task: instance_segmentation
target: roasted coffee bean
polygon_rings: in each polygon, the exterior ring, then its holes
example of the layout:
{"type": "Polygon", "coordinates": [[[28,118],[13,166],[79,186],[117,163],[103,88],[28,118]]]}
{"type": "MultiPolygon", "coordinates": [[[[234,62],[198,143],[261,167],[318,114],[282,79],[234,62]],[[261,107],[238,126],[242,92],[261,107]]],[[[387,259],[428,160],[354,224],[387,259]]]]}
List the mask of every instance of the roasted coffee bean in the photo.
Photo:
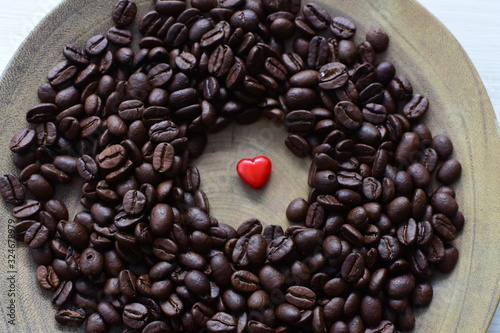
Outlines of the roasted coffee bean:
{"type": "Polygon", "coordinates": [[[34,143],[35,139],[35,131],[31,129],[23,129],[15,134],[12,138],[9,145],[10,150],[15,153],[23,153],[30,149],[31,145],[34,143]]]}
{"type": "Polygon", "coordinates": [[[394,237],[389,235],[384,235],[386,236],[382,236],[378,246],[378,249],[381,259],[385,261],[392,262],[399,257],[401,251],[401,247],[398,239],[394,237]]]}
{"type": "Polygon", "coordinates": [[[300,320],[301,316],[300,310],[296,307],[292,305],[287,303],[283,303],[283,304],[278,305],[275,310],[276,317],[280,320],[287,324],[292,324],[297,322],[300,320]]]}
{"type": "Polygon", "coordinates": [[[354,282],[358,280],[363,274],[364,261],[362,256],[357,253],[352,253],[347,256],[342,265],[341,272],[342,276],[346,281],[350,282],[354,282]]]}
{"type": "Polygon", "coordinates": [[[254,292],[258,289],[259,285],[259,279],[256,275],[249,271],[243,270],[238,270],[233,273],[231,277],[231,284],[235,290],[240,291],[246,293],[250,293],[254,292]]]}
{"type": "Polygon", "coordinates": [[[87,181],[90,181],[97,177],[98,167],[97,163],[90,156],[86,155],[85,155],[78,159],[77,166],[77,170],[80,176],[87,181]]]}
{"type": "Polygon", "coordinates": [[[30,217],[38,213],[41,209],[41,205],[39,201],[30,199],[28,199],[24,201],[19,205],[15,206],[13,209],[13,216],[19,219],[25,219],[30,217]]]}
{"type": "Polygon", "coordinates": [[[344,101],[337,103],[334,110],[337,121],[343,126],[350,130],[356,129],[360,127],[363,119],[362,113],[356,105],[351,102],[347,101],[344,101]]]}
{"type": "Polygon", "coordinates": [[[462,170],[461,164],[455,159],[448,159],[440,166],[437,172],[436,177],[439,181],[446,185],[450,185],[459,179],[461,174],[462,170]]]}
{"type": "Polygon", "coordinates": [[[186,274],[184,279],[184,283],[188,290],[193,293],[201,296],[206,295],[210,292],[210,282],[207,276],[202,272],[194,270],[186,274]]]}
{"type": "Polygon", "coordinates": [[[327,90],[331,90],[339,88],[346,84],[348,79],[347,67],[343,63],[333,62],[335,63],[330,63],[323,66],[319,69],[318,78],[318,84],[320,88],[327,90]]]}
{"type": "Polygon", "coordinates": [[[300,286],[292,286],[287,289],[285,296],[285,300],[289,303],[295,306],[300,309],[308,309],[312,308],[315,304],[316,300],[316,296],[314,292],[310,289],[306,287],[300,286]]]}
{"type": "Polygon", "coordinates": [[[296,134],[291,134],[286,138],[285,143],[285,144],[290,151],[295,155],[299,157],[304,157],[308,155],[311,149],[308,142],[303,138],[300,136],[296,134]]]}
{"type": "Polygon", "coordinates": [[[50,87],[40,86],[38,93],[40,98],[45,103],[55,103],[55,97],[57,93],[52,86],[58,86],[70,81],[76,74],[78,70],[76,66],[66,60],[55,65],[48,73],[47,78],[50,83],[50,87]]]}
{"type": "Polygon", "coordinates": [[[334,17],[331,21],[330,25],[330,29],[332,33],[336,36],[341,39],[348,39],[352,37],[355,33],[356,31],[356,27],[354,23],[348,19],[343,17],[334,17]]]}
{"type": "Polygon", "coordinates": [[[28,189],[37,199],[46,200],[51,198],[54,194],[54,189],[52,185],[42,175],[38,174],[32,174],[29,178],[25,183],[25,184],[28,189]]]}
{"type": "Polygon", "coordinates": [[[17,205],[21,204],[25,198],[25,193],[24,189],[17,176],[10,174],[5,174],[0,179],[0,193],[5,201],[10,204],[17,205]]]}
{"type": "Polygon", "coordinates": [[[173,164],[174,156],[174,149],[172,145],[166,142],[161,142],[163,143],[158,144],[155,149],[153,155],[153,159],[152,163],[155,170],[162,173],[167,172],[173,164]]]}
{"type": "Polygon", "coordinates": [[[88,65],[89,63],[89,57],[87,53],[81,46],[74,44],[69,44],[65,46],[63,50],[63,54],[69,62],[70,62],[77,65],[88,65]]]}
{"type": "Polygon", "coordinates": [[[298,223],[304,221],[306,217],[309,205],[304,199],[300,198],[297,198],[290,202],[290,203],[287,208],[286,213],[287,219],[291,221],[292,222],[298,223]]]}
{"type": "Polygon", "coordinates": [[[212,318],[207,321],[206,325],[209,332],[215,332],[231,333],[236,332],[236,319],[231,315],[227,313],[223,312],[217,312],[212,318]]]}
{"type": "MultiPolygon", "coordinates": [[[[457,232],[456,228],[448,217],[442,214],[435,214],[430,221],[432,225],[435,234],[436,234],[447,240],[452,240],[456,238],[457,232]]],[[[449,196],[444,194],[442,195],[449,196]]]]}
{"type": "Polygon", "coordinates": [[[148,321],[149,316],[148,310],[146,306],[140,303],[130,303],[124,306],[123,311],[122,317],[124,324],[133,329],[139,329],[145,326],[148,321]]]}
{"type": "Polygon", "coordinates": [[[130,25],[134,21],[137,11],[137,5],[133,1],[125,0],[119,0],[116,4],[112,12],[112,17],[113,21],[117,27],[121,28],[130,25]]]}
{"type": "Polygon", "coordinates": [[[51,121],[55,119],[55,115],[58,111],[58,105],[50,103],[43,103],[35,106],[30,109],[26,114],[26,119],[29,123],[33,123],[37,124],[46,122],[51,121]]]}
{"type": "Polygon", "coordinates": [[[64,326],[73,327],[79,326],[82,325],[85,320],[85,311],[82,309],[78,309],[74,310],[70,309],[60,309],[55,315],[55,320],[60,324],[64,326]]]}
{"type": "Polygon", "coordinates": [[[413,88],[411,84],[407,78],[403,76],[399,75],[397,75],[390,81],[389,86],[389,90],[392,96],[398,100],[402,100],[405,101],[409,99],[412,95],[413,93],[413,88]]]}
{"type": "Polygon", "coordinates": [[[313,3],[309,3],[303,7],[303,11],[304,17],[315,29],[319,30],[323,30],[327,29],[329,25],[332,20],[331,17],[326,10],[319,5],[313,3]]]}
{"type": "MultiPolygon", "coordinates": [[[[95,116],[91,116],[82,120],[80,123],[80,136],[84,138],[91,137],[92,137],[97,134],[100,129],[101,125],[101,120],[99,117],[95,116]]],[[[70,123],[67,130],[67,133],[70,133],[72,125],[70,123]]],[[[73,134],[77,136],[77,133],[73,134]]]]}
{"type": "MultiPolygon", "coordinates": [[[[108,46],[108,41],[104,36],[100,35],[96,35],[87,40],[85,51],[92,56],[95,56],[100,55],[105,52],[108,46]]],[[[94,64],[90,64],[88,68],[91,66],[94,64]]],[[[98,71],[98,67],[96,66],[96,70],[98,71]]],[[[129,2],[130,4],[130,1],[122,1],[125,2],[129,2]]]]}
{"type": "Polygon", "coordinates": [[[93,276],[98,276],[102,272],[104,263],[102,253],[98,252],[93,248],[86,248],[81,254],[79,262],[79,266],[82,273],[86,275],[93,276]]]}

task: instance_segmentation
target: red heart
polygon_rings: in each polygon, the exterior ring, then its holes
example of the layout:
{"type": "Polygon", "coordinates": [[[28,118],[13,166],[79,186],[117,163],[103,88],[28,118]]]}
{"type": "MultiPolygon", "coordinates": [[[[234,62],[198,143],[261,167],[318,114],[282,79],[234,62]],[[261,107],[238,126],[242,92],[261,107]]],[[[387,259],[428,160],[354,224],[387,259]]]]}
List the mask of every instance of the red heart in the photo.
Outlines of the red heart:
{"type": "Polygon", "coordinates": [[[263,156],[259,156],[252,159],[243,159],[239,161],[236,167],[237,172],[241,179],[249,186],[255,189],[258,189],[264,186],[270,175],[272,167],[271,161],[267,157],[263,156]]]}

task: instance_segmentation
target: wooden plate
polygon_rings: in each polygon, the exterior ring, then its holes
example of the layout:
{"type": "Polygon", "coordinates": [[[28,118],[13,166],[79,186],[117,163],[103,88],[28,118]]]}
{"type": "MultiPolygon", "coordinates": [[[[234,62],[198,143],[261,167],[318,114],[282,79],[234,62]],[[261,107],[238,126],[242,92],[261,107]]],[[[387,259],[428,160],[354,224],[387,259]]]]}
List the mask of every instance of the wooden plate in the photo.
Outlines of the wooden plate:
{"type": "MultiPolygon", "coordinates": [[[[426,122],[435,134],[446,133],[452,138],[455,149],[454,156],[462,162],[463,175],[456,187],[458,201],[466,219],[465,229],[454,243],[460,251],[460,260],[452,274],[434,278],[435,296],[430,308],[418,311],[415,332],[486,332],[499,300],[500,250],[498,244],[500,233],[500,206],[497,199],[500,194],[500,179],[498,175],[500,141],[493,111],[484,88],[470,60],[450,33],[430,14],[414,1],[386,0],[341,0],[331,1],[321,0],[334,16],[345,16],[358,23],[358,40],[371,27],[378,26],[387,32],[391,39],[389,50],[385,56],[396,65],[397,70],[410,79],[416,92],[426,95],[430,99],[431,107],[426,122]]],[[[287,224],[284,212],[290,200],[296,197],[307,197],[306,179],[309,160],[293,157],[284,146],[285,132],[283,128],[263,120],[248,127],[232,126],[221,133],[211,136],[206,152],[196,163],[202,175],[202,187],[210,199],[212,214],[223,222],[237,224],[250,217],[258,217],[262,222],[287,224]],[[264,189],[257,191],[245,187],[235,174],[235,165],[240,158],[268,155],[274,163],[271,179],[264,189]]],[[[68,0],[47,17],[30,35],[11,62],[0,83],[0,123],[2,143],[0,158],[1,174],[14,171],[8,146],[11,136],[18,130],[26,126],[25,112],[37,102],[36,92],[38,85],[45,81],[47,71],[55,64],[63,59],[61,50],[68,43],[84,43],[90,37],[98,33],[104,34],[111,25],[110,14],[114,1],[68,0]]],[[[50,301],[50,294],[41,290],[34,279],[35,266],[31,261],[26,247],[18,243],[10,253],[7,228],[11,217],[10,208],[1,203],[0,208],[0,332],[38,332],[77,331],[58,326],[53,319],[55,310],[50,301]],[[9,307],[12,301],[15,306],[15,326],[8,324],[13,312],[9,307]],[[15,262],[7,260],[10,254],[15,254],[15,262]]],[[[78,206],[78,194],[69,194],[64,189],[58,191],[59,197],[64,197],[73,212],[78,206]]],[[[139,0],[140,16],[152,7],[150,1],[139,0]]]]}

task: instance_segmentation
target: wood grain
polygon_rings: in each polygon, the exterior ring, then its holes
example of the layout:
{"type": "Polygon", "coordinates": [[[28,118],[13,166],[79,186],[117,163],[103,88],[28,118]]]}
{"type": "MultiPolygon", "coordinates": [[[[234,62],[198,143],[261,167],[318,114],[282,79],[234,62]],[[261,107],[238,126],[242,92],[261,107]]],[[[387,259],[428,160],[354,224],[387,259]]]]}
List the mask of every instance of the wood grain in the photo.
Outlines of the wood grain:
{"type": "MultiPolygon", "coordinates": [[[[415,91],[426,95],[432,104],[426,122],[435,133],[446,133],[452,138],[455,148],[454,156],[461,161],[463,168],[462,179],[456,187],[458,201],[466,219],[465,229],[454,243],[462,255],[453,274],[435,277],[435,298],[430,308],[418,312],[416,332],[485,332],[499,300],[500,249],[498,243],[500,232],[500,207],[497,203],[500,192],[500,180],[497,176],[500,159],[499,149],[500,141],[492,109],[484,88],[473,66],[457,42],[441,24],[414,1],[384,0],[369,1],[336,0],[334,9],[331,2],[322,0],[335,16],[346,16],[358,23],[358,40],[371,26],[381,26],[391,37],[390,49],[385,56],[396,65],[398,72],[404,74],[412,81],[415,91]]],[[[206,153],[195,162],[201,172],[203,188],[211,200],[211,212],[222,222],[237,224],[249,217],[258,217],[265,223],[285,223],[284,210],[289,201],[298,196],[307,197],[306,179],[308,160],[293,157],[284,146],[285,131],[271,122],[263,120],[250,126],[233,126],[211,137],[206,153]],[[245,188],[233,170],[239,159],[266,153],[274,162],[271,180],[261,192],[245,188]]],[[[0,124],[3,146],[0,150],[0,169],[2,173],[14,171],[6,143],[16,131],[26,125],[24,117],[26,110],[37,103],[36,88],[44,81],[48,69],[62,59],[61,48],[69,42],[84,43],[88,37],[105,32],[111,24],[109,16],[111,6],[109,1],[68,0],[47,17],[25,42],[6,71],[0,83],[0,124]]],[[[78,331],[57,326],[53,318],[55,309],[50,302],[50,295],[39,288],[34,278],[35,265],[31,263],[26,247],[19,244],[16,254],[17,260],[16,327],[7,325],[6,308],[9,299],[4,291],[10,289],[5,274],[9,270],[5,259],[0,260],[0,332],[37,332],[78,331]]],[[[7,254],[6,229],[10,211],[2,202],[0,206],[0,234],[3,238],[0,242],[0,256],[7,254]]],[[[78,195],[70,192],[68,187],[58,191],[59,198],[63,196],[74,213],[78,208],[78,195]]],[[[151,7],[150,1],[137,1],[143,14],[151,7]]]]}

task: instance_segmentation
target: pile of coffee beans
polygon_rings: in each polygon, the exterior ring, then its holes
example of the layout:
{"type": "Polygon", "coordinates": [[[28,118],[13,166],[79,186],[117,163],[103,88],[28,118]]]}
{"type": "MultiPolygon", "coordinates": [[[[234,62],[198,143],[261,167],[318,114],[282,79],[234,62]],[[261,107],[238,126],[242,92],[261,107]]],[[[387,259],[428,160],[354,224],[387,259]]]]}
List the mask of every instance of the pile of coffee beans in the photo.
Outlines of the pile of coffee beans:
{"type": "Polygon", "coordinates": [[[434,293],[429,281],[434,272],[451,272],[458,259],[458,250],[451,244],[465,223],[450,186],[461,176],[461,164],[453,157],[453,146],[447,135],[434,135],[422,121],[430,105],[426,97],[414,92],[409,80],[381,58],[389,43],[388,35],[376,27],[368,31],[364,41],[355,42],[356,24],[346,17],[338,17],[313,2],[302,6],[299,0],[190,0],[154,0],[154,9],[135,22],[138,6],[130,0],[120,0],[112,10],[113,27],[81,45],[71,44],[63,47],[64,60],[53,67],[37,91],[41,102],[25,114],[29,126],[15,134],[10,143],[14,164],[21,170],[18,175],[6,174],[0,178],[0,194],[13,209],[16,236],[26,243],[37,267],[35,276],[41,288],[52,291],[56,322],[69,326],[84,325],[86,332],[106,332],[116,326],[126,332],[249,332],[253,333],[316,332],[394,332],[411,330],[415,326],[414,308],[428,306],[434,293]],[[286,216],[291,223],[287,229],[250,218],[235,229],[210,215],[208,198],[200,188],[200,175],[194,163],[203,152],[211,133],[221,131],[232,122],[251,124],[263,116],[283,123],[290,133],[285,142],[292,154],[312,159],[308,182],[311,187],[307,199],[297,198],[287,207],[286,216]],[[81,211],[70,214],[64,202],[55,198],[59,183],[81,184],[81,211]]]}

